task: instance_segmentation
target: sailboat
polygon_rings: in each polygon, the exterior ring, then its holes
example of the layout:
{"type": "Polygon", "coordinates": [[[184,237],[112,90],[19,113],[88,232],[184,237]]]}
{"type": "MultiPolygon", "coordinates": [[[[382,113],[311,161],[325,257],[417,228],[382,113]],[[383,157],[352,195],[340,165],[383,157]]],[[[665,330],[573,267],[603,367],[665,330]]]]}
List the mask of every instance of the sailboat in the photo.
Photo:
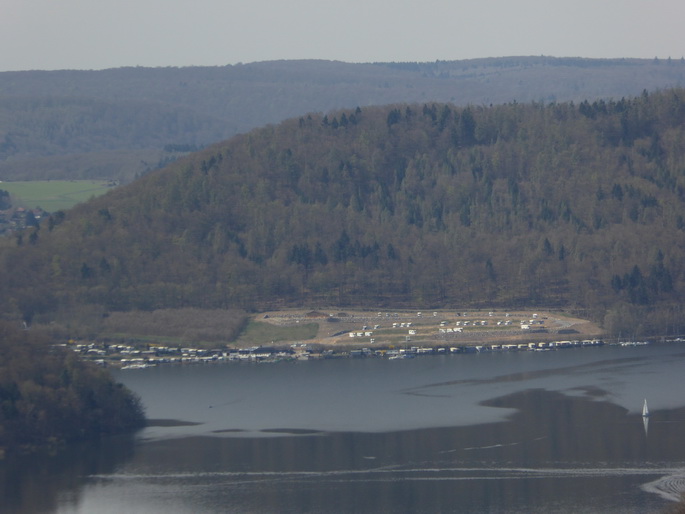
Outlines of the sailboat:
{"type": "Polygon", "coordinates": [[[643,423],[646,437],[648,435],[649,415],[649,410],[647,404],[647,400],[645,399],[643,404],[642,415],[643,423]]]}

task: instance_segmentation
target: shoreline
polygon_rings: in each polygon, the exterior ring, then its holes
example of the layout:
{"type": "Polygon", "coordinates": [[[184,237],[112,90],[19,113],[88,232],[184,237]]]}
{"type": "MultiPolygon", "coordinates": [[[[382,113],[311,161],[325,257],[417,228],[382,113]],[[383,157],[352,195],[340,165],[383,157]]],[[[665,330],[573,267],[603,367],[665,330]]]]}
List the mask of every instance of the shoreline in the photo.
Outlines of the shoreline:
{"type": "MultiPolygon", "coordinates": [[[[117,368],[122,370],[151,368],[160,365],[191,365],[221,363],[268,363],[349,358],[384,358],[389,360],[414,358],[432,355],[456,355],[503,352],[544,352],[596,347],[607,345],[628,347],[649,345],[657,342],[652,340],[607,342],[601,339],[571,340],[535,343],[453,346],[449,347],[439,346],[413,346],[406,348],[390,348],[386,347],[347,349],[334,350],[318,348],[305,344],[293,345],[289,348],[277,348],[257,347],[238,350],[202,350],[186,349],[189,353],[180,353],[182,349],[166,348],[162,351],[156,350],[153,356],[118,358],[115,352],[110,353],[108,359],[94,359],[85,353],[85,358],[105,367],[117,368]]],[[[662,341],[668,343],[685,342],[681,337],[662,341]]]]}
{"type": "Polygon", "coordinates": [[[405,359],[424,355],[477,353],[507,351],[551,351],[608,344],[640,345],[665,338],[654,337],[638,342],[606,339],[601,329],[595,324],[587,320],[547,311],[479,311],[465,312],[452,310],[379,312],[353,311],[290,310],[260,313],[253,318],[254,322],[272,325],[281,330],[308,324],[317,324],[316,337],[304,340],[281,340],[258,344],[236,343],[217,345],[213,348],[169,345],[148,342],[122,343],[105,341],[85,343],[73,342],[63,345],[81,356],[102,366],[125,369],[142,369],[164,364],[195,364],[219,362],[271,362],[342,358],[372,358],[405,359]]]}

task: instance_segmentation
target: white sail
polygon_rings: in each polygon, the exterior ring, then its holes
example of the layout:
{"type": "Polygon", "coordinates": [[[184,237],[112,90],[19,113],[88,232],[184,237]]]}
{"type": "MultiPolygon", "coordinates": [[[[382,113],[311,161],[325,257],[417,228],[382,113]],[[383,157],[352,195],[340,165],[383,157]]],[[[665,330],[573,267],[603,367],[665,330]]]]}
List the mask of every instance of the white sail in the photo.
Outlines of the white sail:
{"type": "Polygon", "coordinates": [[[648,417],[649,415],[649,410],[647,405],[647,401],[645,398],[642,411],[642,416],[644,417],[648,417]]]}

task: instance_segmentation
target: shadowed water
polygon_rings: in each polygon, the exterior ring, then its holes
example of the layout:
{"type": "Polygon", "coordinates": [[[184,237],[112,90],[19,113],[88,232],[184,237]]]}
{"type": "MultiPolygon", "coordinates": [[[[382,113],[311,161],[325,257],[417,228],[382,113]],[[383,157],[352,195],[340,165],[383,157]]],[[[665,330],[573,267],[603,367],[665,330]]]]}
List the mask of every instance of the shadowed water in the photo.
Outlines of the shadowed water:
{"type": "Polygon", "coordinates": [[[18,487],[5,486],[4,503],[14,512],[94,513],[127,512],[176,513],[261,512],[362,513],[383,512],[603,512],[660,512],[685,487],[685,442],[682,437],[685,420],[682,367],[685,362],[685,348],[670,344],[628,348],[610,347],[553,351],[427,357],[401,361],[361,359],[249,365],[172,366],[118,373],[118,378],[141,395],[153,423],[110,455],[101,448],[82,463],[83,450],[65,453],[63,465],[37,464],[11,476],[6,465],[1,468],[5,485],[13,480],[18,487]],[[37,487],[35,475],[39,474],[50,499],[37,506],[26,498],[37,487]],[[652,413],[647,431],[640,413],[643,399],[648,397],[652,413]]]}

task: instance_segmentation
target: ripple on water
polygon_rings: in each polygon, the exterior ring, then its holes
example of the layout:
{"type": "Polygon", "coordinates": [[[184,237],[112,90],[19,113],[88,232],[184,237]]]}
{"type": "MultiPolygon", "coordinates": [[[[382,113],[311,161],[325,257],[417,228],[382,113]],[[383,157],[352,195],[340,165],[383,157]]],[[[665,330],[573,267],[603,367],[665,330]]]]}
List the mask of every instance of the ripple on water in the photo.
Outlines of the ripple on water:
{"type": "Polygon", "coordinates": [[[665,476],[643,485],[642,489],[648,492],[656,494],[665,499],[678,502],[682,500],[685,493],[685,470],[678,473],[665,476]]]}

